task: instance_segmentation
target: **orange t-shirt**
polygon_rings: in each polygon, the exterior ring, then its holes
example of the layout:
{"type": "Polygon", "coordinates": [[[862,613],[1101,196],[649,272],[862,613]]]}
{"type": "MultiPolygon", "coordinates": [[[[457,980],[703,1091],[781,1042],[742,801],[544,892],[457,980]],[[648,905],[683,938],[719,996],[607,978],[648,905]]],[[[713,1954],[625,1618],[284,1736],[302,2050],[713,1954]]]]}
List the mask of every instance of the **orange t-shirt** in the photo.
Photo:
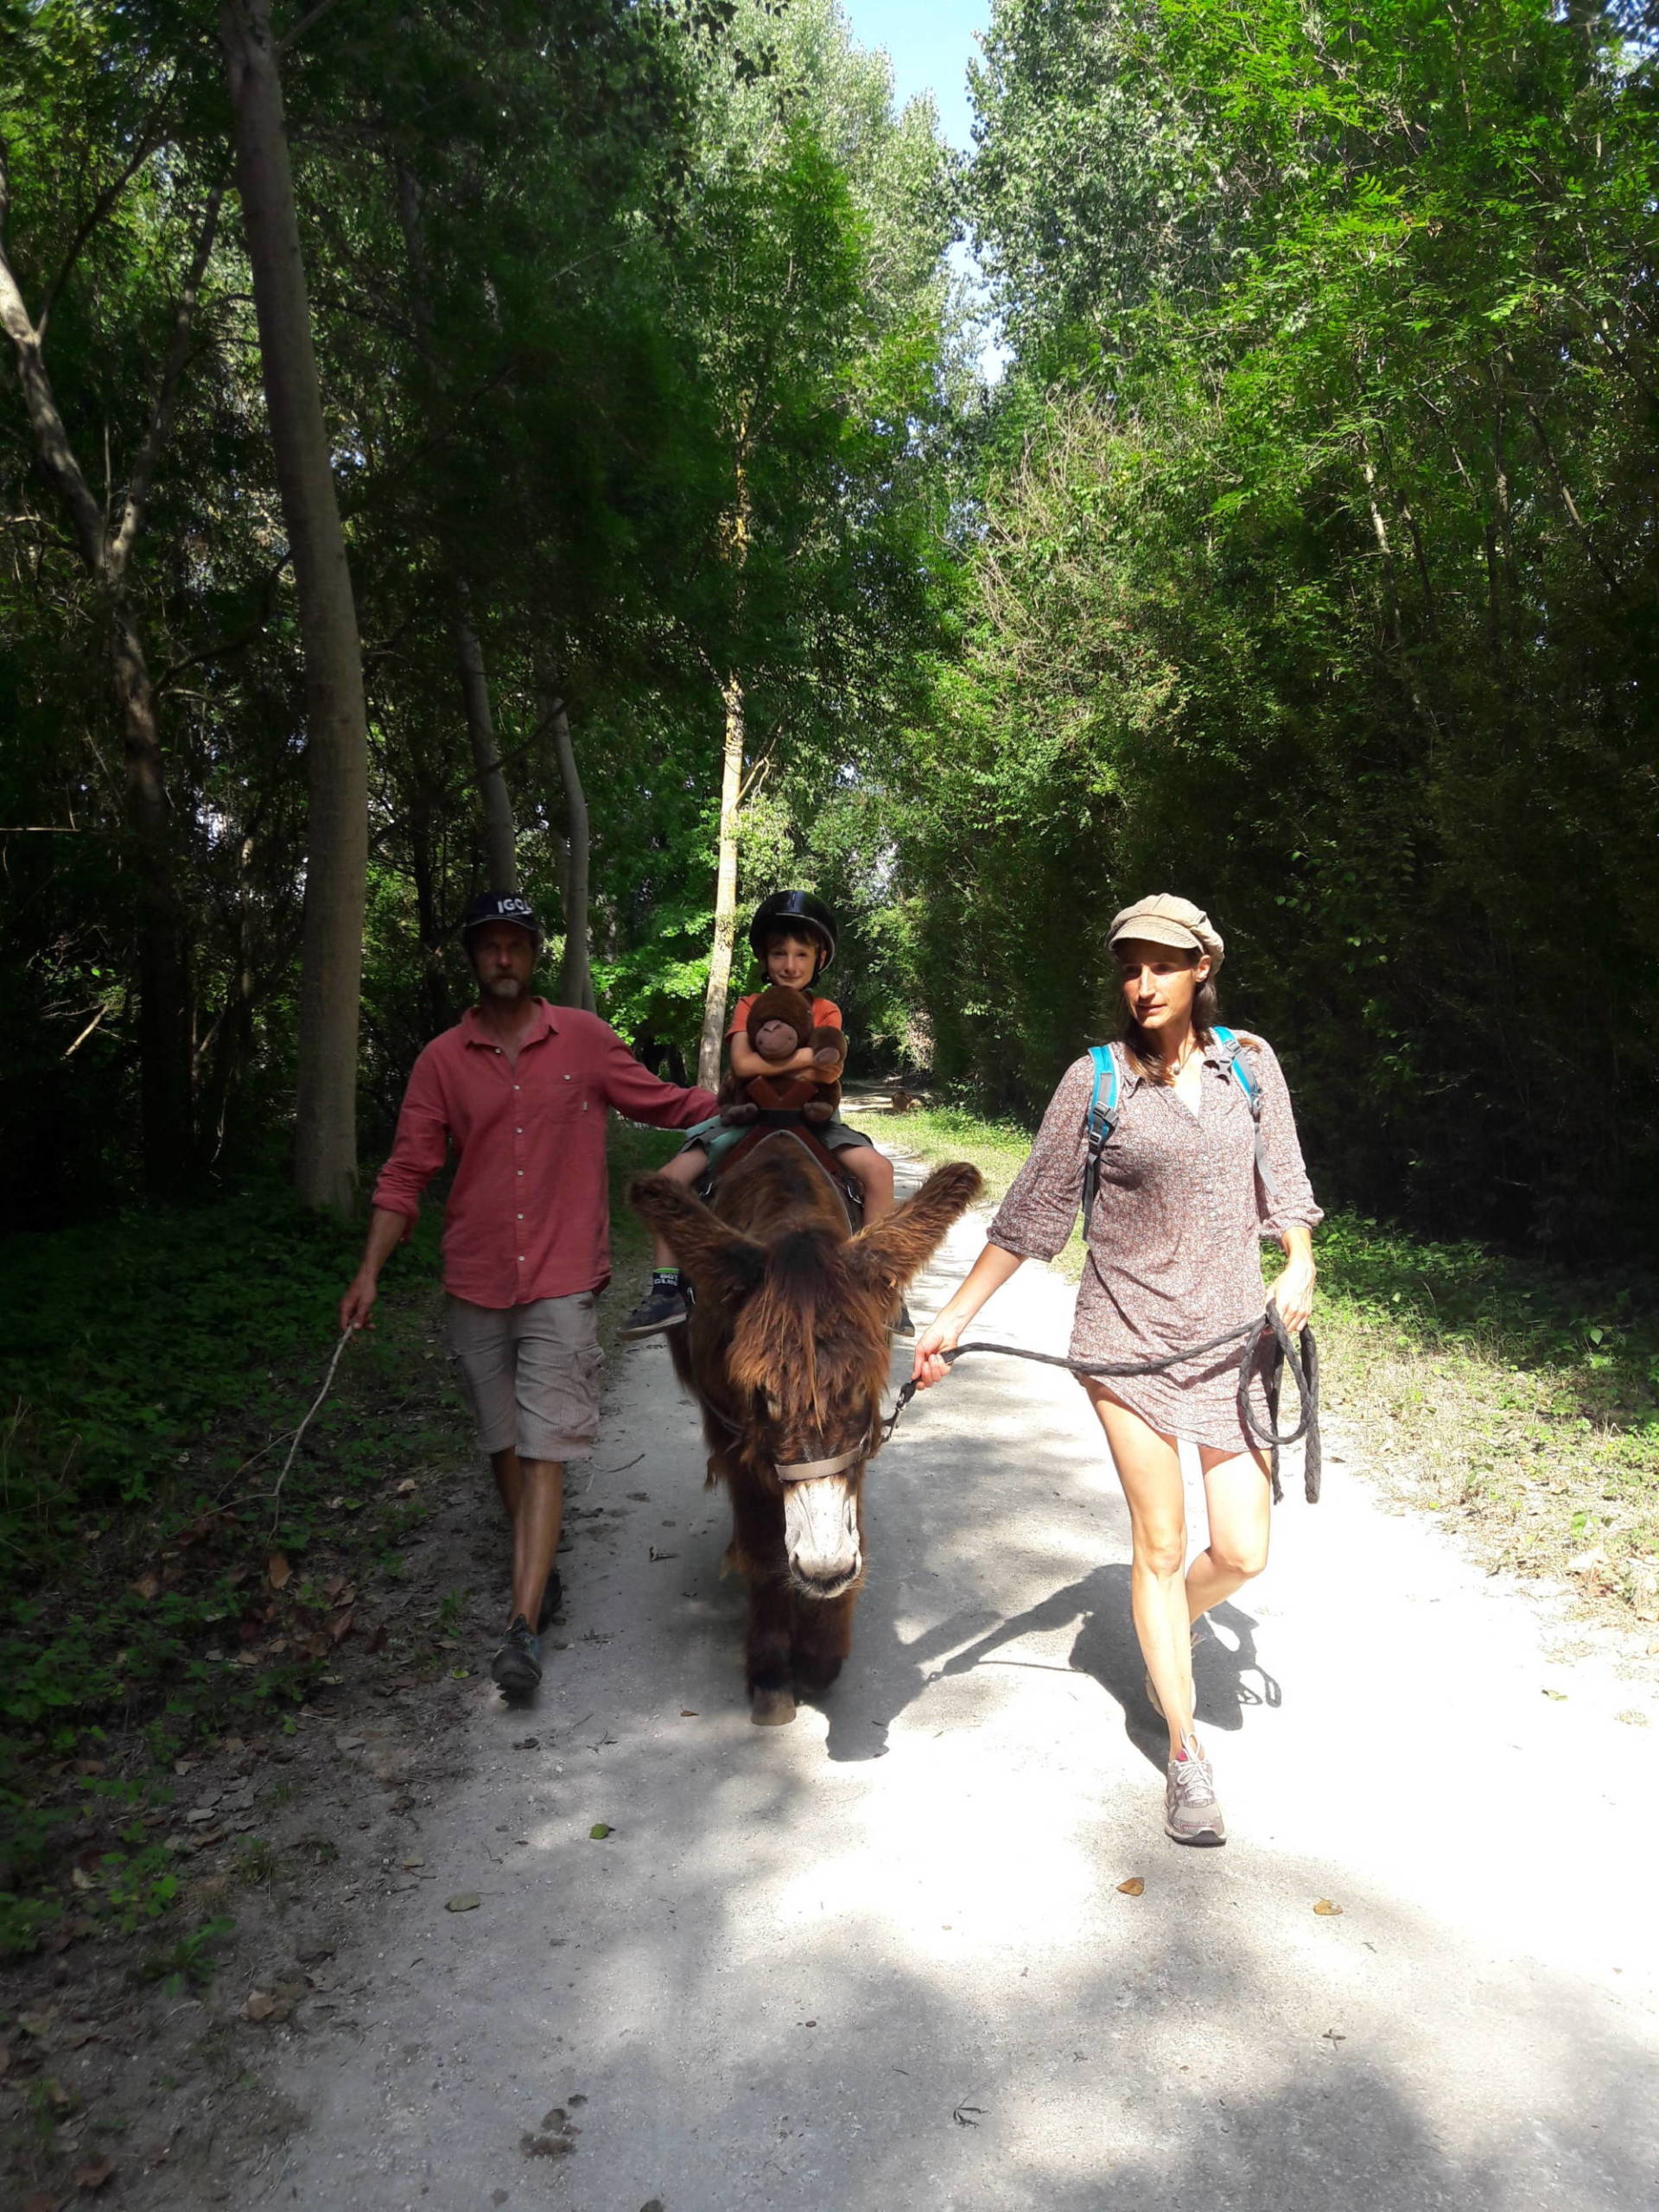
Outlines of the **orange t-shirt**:
{"type": "MultiPolygon", "coordinates": [[[[811,1020],[813,1027],[830,1027],[839,1030],[843,1027],[838,1005],[824,998],[813,998],[810,1002],[811,1020]]],[[[740,998],[727,1031],[728,1041],[734,1036],[746,1033],[749,1012],[760,993],[754,992],[740,998]]]]}

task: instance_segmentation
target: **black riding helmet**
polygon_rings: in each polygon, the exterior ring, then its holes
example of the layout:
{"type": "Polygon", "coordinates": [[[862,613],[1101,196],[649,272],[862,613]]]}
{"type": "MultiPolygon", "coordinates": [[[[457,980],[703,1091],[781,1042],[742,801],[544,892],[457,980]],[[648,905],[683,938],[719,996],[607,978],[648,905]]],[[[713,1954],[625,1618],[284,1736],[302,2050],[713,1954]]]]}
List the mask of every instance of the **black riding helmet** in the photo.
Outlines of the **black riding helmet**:
{"type": "Polygon", "coordinates": [[[819,956],[814,980],[832,963],[836,950],[836,925],[831,911],[812,894],[797,890],[773,893],[757,906],[749,927],[749,941],[757,962],[764,968],[766,938],[774,933],[784,931],[803,935],[818,942],[819,956]]]}

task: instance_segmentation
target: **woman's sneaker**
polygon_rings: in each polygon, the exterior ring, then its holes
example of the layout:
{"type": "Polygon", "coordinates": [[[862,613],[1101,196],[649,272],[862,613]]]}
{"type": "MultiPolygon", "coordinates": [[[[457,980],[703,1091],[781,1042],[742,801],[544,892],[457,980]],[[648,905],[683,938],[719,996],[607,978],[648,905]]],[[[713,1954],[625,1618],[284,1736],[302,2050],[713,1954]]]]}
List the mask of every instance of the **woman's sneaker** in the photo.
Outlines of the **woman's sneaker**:
{"type": "Polygon", "coordinates": [[[1186,1845],[1213,1846],[1225,1842],[1225,1827],[1209,1763],[1199,1751],[1195,1739],[1190,1736],[1183,1738],[1183,1756],[1168,1761],[1166,1800],[1166,1833],[1171,1839],[1186,1845]]]}
{"type": "Polygon", "coordinates": [[[523,1614],[513,1618],[505,1638],[493,1657],[491,1672],[494,1681],[508,1699],[527,1697],[534,1692],[543,1677],[539,1639],[523,1614]]]}
{"type": "Polygon", "coordinates": [[[620,1342],[635,1341],[684,1324],[688,1314],[688,1305],[682,1287],[654,1285],[630,1313],[618,1332],[620,1342]]]}

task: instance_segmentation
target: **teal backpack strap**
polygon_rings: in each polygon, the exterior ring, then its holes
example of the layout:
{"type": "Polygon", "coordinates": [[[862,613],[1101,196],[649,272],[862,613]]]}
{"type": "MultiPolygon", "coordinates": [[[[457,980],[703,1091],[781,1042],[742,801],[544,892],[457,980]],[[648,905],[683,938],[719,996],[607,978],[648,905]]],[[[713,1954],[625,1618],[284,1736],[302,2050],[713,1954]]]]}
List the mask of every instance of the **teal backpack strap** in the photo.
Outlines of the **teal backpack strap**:
{"type": "Polygon", "coordinates": [[[1260,1083],[1249,1067],[1237,1033],[1224,1026],[1214,1025],[1211,1033],[1227,1055],[1230,1072],[1243,1092],[1250,1108],[1254,1128],[1255,1170],[1269,1208],[1276,1205],[1276,1190],[1263,1150],[1261,1128],[1262,1096],[1260,1083]]]}
{"type": "Polygon", "coordinates": [[[1110,1044],[1089,1048],[1094,1071],[1090,1098],[1084,1122],[1087,1150],[1083,1187],[1083,1234],[1086,1243],[1100,1180],[1101,1155],[1115,1128],[1118,1109],[1120,1085],[1117,1057],[1110,1044]]]}

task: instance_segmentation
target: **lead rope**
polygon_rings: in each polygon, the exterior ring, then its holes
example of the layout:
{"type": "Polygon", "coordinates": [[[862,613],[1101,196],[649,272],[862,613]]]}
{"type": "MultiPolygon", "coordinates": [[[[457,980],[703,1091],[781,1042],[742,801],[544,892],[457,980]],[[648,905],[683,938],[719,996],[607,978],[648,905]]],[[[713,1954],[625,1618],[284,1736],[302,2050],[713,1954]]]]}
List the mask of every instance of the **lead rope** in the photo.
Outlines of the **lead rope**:
{"type": "MultiPolygon", "coordinates": [[[[1234,1343],[1240,1343],[1236,1399],[1241,1421],[1249,1437],[1268,1452],[1270,1478],[1275,1502],[1281,1497],[1278,1457],[1281,1447],[1305,1440],[1304,1491],[1308,1503],[1319,1501],[1322,1471],[1319,1421],[1318,1347],[1311,1328],[1305,1325],[1294,1342],[1275,1305],[1269,1305],[1261,1317],[1227,1331],[1205,1342],[1155,1359],[1134,1362],[1081,1362],[1002,1344],[974,1341],[939,1353],[948,1365],[971,1353],[992,1353],[1059,1368],[1080,1376],[1125,1379],[1158,1374],[1234,1343]],[[1259,1344],[1266,1336],[1273,1338],[1273,1351],[1262,1373],[1268,1414],[1266,1427],[1257,1418],[1249,1394],[1259,1344]],[[1287,1363],[1298,1394],[1301,1416],[1292,1429],[1281,1433],[1277,1425],[1282,1374],[1287,1363]]],[[[919,1387],[913,1378],[902,1386],[880,1440],[887,1442],[919,1387]]]]}

